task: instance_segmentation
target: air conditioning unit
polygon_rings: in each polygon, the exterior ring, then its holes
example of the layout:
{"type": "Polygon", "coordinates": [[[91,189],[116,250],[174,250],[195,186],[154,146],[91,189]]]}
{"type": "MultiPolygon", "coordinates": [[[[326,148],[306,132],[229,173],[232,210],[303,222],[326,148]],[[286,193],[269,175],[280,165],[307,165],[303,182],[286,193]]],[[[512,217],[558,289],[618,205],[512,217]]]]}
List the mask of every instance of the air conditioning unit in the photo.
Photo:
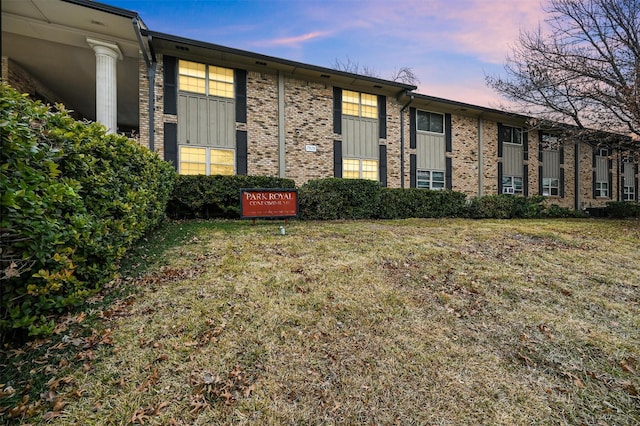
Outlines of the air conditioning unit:
{"type": "Polygon", "coordinates": [[[515,194],[514,188],[512,187],[504,187],[502,193],[505,194],[515,194]]]}

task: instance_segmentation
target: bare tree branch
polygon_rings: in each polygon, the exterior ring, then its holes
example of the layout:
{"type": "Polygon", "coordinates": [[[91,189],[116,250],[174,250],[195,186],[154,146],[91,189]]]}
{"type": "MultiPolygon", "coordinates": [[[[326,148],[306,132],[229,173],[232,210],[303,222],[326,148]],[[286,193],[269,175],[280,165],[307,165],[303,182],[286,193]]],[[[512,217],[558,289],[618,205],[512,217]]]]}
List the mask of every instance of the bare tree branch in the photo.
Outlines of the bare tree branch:
{"type": "Polygon", "coordinates": [[[488,85],[517,105],[517,112],[542,117],[543,121],[555,121],[575,126],[582,135],[589,128],[597,130],[596,137],[603,137],[602,132],[615,132],[630,136],[624,143],[628,147],[640,152],[640,0],[551,0],[546,10],[549,30],[544,32],[539,28],[533,32],[522,31],[511,54],[506,59],[505,76],[486,76],[488,85]]]}

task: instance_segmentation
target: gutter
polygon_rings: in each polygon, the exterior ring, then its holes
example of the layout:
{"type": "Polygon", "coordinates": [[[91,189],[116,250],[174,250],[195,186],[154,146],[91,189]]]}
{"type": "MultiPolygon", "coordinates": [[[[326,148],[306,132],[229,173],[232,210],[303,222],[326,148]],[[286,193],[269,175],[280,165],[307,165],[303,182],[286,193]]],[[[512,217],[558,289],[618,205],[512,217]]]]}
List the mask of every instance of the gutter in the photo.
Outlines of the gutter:
{"type": "Polygon", "coordinates": [[[400,160],[401,182],[401,188],[404,189],[405,187],[405,149],[404,114],[405,111],[414,100],[415,96],[411,93],[409,96],[409,101],[401,108],[400,113],[400,160]]]}
{"type": "Polygon", "coordinates": [[[482,121],[482,114],[480,114],[477,119],[478,146],[478,154],[477,152],[478,160],[478,192],[477,194],[480,198],[483,194],[483,158],[483,132],[484,130],[482,121]]]}
{"type": "Polygon", "coordinates": [[[155,151],[155,119],[154,115],[155,109],[155,98],[154,94],[155,90],[155,79],[157,63],[155,53],[152,46],[152,36],[148,35],[146,47],[142,37],[140,25],[137,16],[132,19],[133,26],[145,62],[147,67],[147,72],[149,83],[148,98],[149,128],[149,139],[148,144],[151,151],[155,151]]]}

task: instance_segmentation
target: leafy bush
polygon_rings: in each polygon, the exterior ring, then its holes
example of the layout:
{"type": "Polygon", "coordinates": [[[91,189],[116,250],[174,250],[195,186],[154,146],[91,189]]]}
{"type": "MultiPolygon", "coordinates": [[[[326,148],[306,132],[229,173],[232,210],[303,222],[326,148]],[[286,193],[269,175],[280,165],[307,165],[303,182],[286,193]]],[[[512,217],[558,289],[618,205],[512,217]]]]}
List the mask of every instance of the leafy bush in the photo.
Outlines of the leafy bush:
{"type": "Polygon", "coordinates": [[[275,177],[238,175],[234,176],[228,176],[214,175],[210,176],[200,175],[179,175],[176,180],[175,188],[167,207],[168,216],[174,218],[240,218],[240,190],[244,188],[295,188],[294,180],[275,177]]]}
{"type": "Polygon", "coordinates": [[[556,204],[552,204],[548,206],[545,206],[544,210],[539,215],[544,218],[584,218],[586,217],[585,213],[580,210],[578,210],[561,207],[556,204]]]}
{"type": "Polygon", "coordinates": [[[31,101],[4,84],[0,86],[0,125],[2,140],[0,184],[2,188],[0,230],[2,234],[0,308],[0,333],[13,329],[28,329],[31,335],[48,333],[54,325],[47,315],[79,303],[113,276],[118,261],[130,245],[162,219],[175,175],[173,168],[153,153],[123,136],[107,135],[101,125],[76,122],[60,105],[57,113],[47,107],[31,101]]]}
{"type": "Polygon", "coordinates": [[[520,218],[533,218],[540,217],[545,208],[542,204],[544,197],[540,196],[535,196],[527,198],[518,196],[503,194],[497,195],[490,195],[472,198],[468,206],[468,215],[472,218],[492,218],[497,219],[520,218]]]}
{"type": "Polygon", "coordinates": [[[640,218],[640,204],[632,202],[621,202],[616,201],[607,203],[606,212],[607,216],[613,218],[640,218]]]}
{"type": "Polygon", "coordinates": [[[409,188],[411,189],[386,188],[381,191],[381,198],[379,212],[379,218],[386,219],[415,218],[460,217],[466,215],[466,195],[460,192],[448,191],[432,191],[423,189],[409,188]]]}
{"type": "Polygon", "coordinates": [[[380,202],[381,190],[379,184],[375,181],[359,179],[326,178],[308,182],[298,189],[300,218],[310,220],[359,219],[367,219],[377,217],[380,202]]]}

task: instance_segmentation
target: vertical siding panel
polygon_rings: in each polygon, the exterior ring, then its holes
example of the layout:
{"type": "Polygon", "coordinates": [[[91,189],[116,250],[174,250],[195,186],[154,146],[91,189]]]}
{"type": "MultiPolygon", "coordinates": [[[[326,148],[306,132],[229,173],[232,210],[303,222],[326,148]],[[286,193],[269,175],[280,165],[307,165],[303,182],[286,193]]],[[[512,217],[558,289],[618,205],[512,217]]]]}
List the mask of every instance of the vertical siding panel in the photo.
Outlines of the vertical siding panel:
{"type": "Polygon", "coordinates": [[[209,103],[206,98],[197,98],[197,143],[200,145],[209,145],[209,132],[208,117],[209,119],[208,109],[209,103]]]}
{"type": "Polygon", "coordinates": [[[198,144],[197,137],[197,120],[198,102],[196,97],[189,96],[187,100],[187,143],[194,144],[198,144]]]}
{"type": "Polygon", "coordinates": [[[178,133],[177,139],[178,143],[185,144],[188,138],[188,107],[187,109],[188,98],[184,95],[181,94],[178,98],[178,116],[177,135],[178,133]]]}

